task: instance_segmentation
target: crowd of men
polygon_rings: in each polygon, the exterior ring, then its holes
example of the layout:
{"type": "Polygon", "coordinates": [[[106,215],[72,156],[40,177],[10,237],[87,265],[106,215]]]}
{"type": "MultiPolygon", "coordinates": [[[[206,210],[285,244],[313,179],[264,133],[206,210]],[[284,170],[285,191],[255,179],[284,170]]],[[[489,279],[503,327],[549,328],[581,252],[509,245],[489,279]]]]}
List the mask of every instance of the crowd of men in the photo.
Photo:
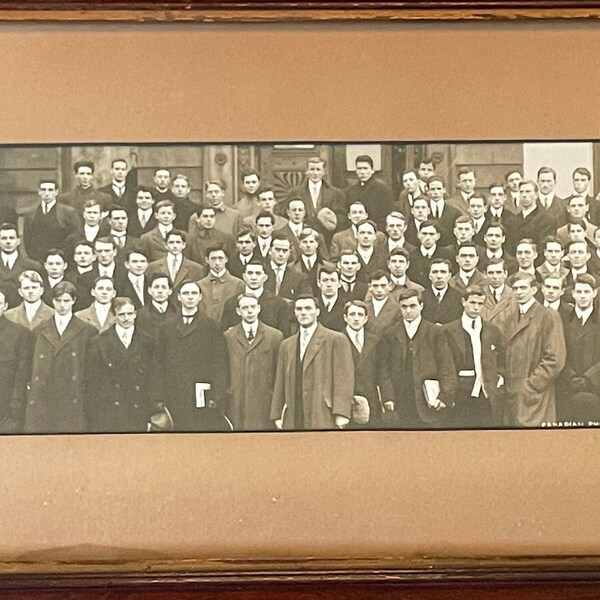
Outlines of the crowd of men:
{"type": "Polygon", "coordinates": [[[591,425],[600,422],[600,323],[597,298],[600,270],[600,201],[591,196],[591,172],[583,167],[573,171],[573,192],[566,199],[555,195],[556,173],[551,167],[540,168],[534,182],[515,169],[480,194],[473,168],[459,168],[453,196],[428,157],[402,175],[403,189],[398,198],[376,174],[370,155],[356,157],[356,182],[342,191],[326,181],[326,162],[320,157],[309,158],[304,182],[279,199],[256,170],[242,173],[240,196],[225,203],[226,185],[218,179],[204,182],[202,204],[191,201],[188,177],[157,168],[151,188],[132,185],[127,160],[113,160],[110,184],[98,190],[94,185],[94,163],[85,160],[74,164],[76,188],[63,194],[50,178],[39,181],[39,205],[26,217],[22,234],[8,208],[0,228],[0,431],[4,433],[366,429],[486,428],[591,425]]]}

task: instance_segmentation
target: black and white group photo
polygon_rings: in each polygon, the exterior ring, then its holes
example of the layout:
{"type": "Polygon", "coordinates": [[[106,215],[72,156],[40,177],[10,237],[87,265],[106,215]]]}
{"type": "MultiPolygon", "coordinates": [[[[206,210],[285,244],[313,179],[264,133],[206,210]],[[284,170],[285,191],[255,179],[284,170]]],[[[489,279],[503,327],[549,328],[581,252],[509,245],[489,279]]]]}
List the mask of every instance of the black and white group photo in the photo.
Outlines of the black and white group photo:
{"type": "Polygon", "coordinates": [[[600,425],[600,188],[600,142],[285,143],[0,146],[0,434],[289,431],[332,430],[417,430],[590,427],[600,425]]]}

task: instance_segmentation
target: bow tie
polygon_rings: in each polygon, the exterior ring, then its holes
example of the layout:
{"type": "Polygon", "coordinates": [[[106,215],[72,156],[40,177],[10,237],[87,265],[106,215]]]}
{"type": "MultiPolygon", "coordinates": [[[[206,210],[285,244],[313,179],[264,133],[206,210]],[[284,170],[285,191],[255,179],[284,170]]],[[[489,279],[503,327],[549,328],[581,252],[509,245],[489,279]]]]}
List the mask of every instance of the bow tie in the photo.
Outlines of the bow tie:
{"type": "Polygon", "coordinates": [[[211,275],[209,279],[211,282],[215,283],[217,282],[224,283],[224,276],[215,276],[211,275]]]}

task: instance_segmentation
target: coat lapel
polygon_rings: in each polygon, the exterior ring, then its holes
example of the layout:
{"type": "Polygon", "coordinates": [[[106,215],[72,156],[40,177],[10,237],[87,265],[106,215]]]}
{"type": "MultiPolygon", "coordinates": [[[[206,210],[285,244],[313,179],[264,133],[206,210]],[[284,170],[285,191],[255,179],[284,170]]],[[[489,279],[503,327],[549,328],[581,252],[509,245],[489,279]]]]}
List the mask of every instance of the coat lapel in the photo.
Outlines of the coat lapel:
{"type": "Polygon", "coordinates": [[[313,360],[320,349],[324,342],[324,329],[320,324],[316,330],[306,349],[303,361],[303,371],[307,370],[306,369],[313,360]]]}
{"type": "Polygon", "coordinates": [[[514,327],[510,331],[509,339],[513,338],[522,331],[529,326],[530,322],[540,307],[539,303],[535,303],[526,314],[519,317],[519,308],[516,309],[515,317],[517,321],[514,327]]]}
{"type": "Polygon", "coordinates": [[[57,346],[59,349],[63,347],[69,343],[77,334],[80,330],[80,326],[81,322],[77,317],[73,316],[70,321],[62,335],[59,339],[57,346]]]}

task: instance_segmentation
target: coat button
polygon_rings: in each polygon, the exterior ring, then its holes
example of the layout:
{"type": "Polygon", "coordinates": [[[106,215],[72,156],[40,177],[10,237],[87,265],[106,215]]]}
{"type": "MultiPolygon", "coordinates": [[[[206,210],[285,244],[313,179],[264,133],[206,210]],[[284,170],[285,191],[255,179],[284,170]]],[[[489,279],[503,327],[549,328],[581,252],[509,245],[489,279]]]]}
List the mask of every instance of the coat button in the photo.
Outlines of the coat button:
{"type": "Polygon", "coordinates": [[[30,405],[34,405],[35,404],[35,400],[30,400],[29,403],[30,405]]]}
{"type": "Polygon", "coordinates": [[[72,381],[76,381],[77,380],[77,376],[75,375],[74,375],[71,377],[72,381]]]}
{"type": "Polygon", "coordinates": [[[115,384],[115,388],[120,388],[120,384],[118,382],[116,383],[115,384]]]}
{"type": "Polygon", "coordinates": [[[108,367],[112,367],[114,365],[112,363],[108,363],[108,367]]]}
{"type": "Polygon", "coordinates": [[[134,387],[135,391],[140,391],[140,386],[137,385],[134,387]]]}
{"type": "Polygon", "coordinates": [[[35,381],[39,381],[40,380],[39,376],[35,376],[34,379],[35,381]]]}
{"type": "Polygon", "coordinates": [[[77,404],[78,403],[78,399],[76,398],[73,399],[73,404],[77,404]]]}
{"type": "Polygon", "coordinates": [[[134,409],[138,409],[139,408],[138,404],[134,404],[133,407],[134,409]]]}
{"type": "Polygon", "coordinates": [[[72,352],[72,356],[75,357],[77,356],[77,352],[72,352]]]}
{"type": "Polygon", "coordinates": [[[43,354],[39,354],[39,358],[42,359],[46,358],[45,357],[45,355],[43,354]]]}
{"type": "Polygon", "coordinates": [[[120,406],[120,402],[119,401],[115,401],[114,404],[116,406],[120,406]]]}

